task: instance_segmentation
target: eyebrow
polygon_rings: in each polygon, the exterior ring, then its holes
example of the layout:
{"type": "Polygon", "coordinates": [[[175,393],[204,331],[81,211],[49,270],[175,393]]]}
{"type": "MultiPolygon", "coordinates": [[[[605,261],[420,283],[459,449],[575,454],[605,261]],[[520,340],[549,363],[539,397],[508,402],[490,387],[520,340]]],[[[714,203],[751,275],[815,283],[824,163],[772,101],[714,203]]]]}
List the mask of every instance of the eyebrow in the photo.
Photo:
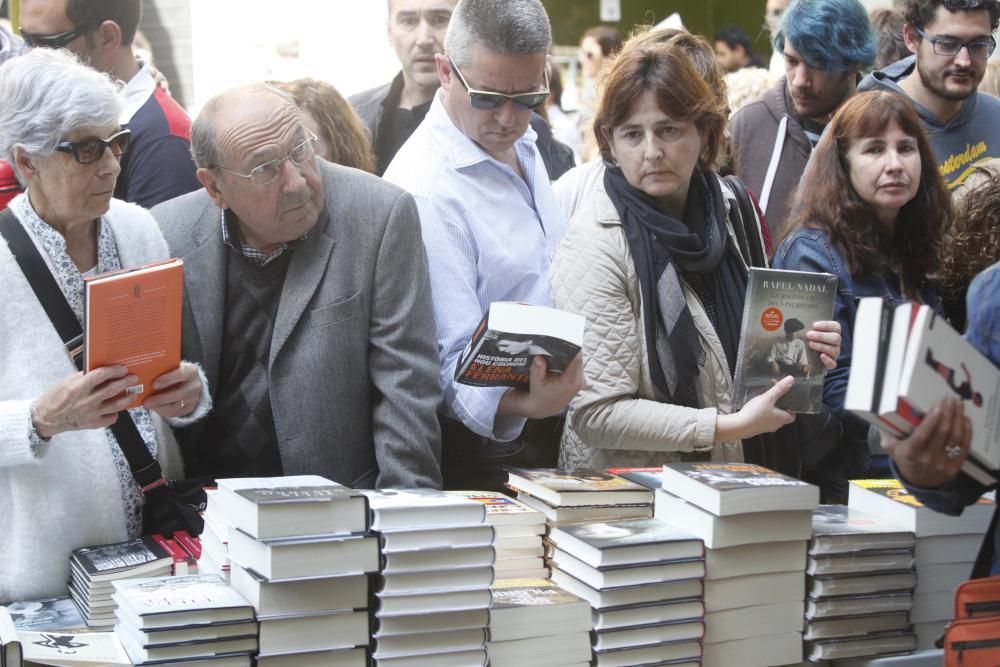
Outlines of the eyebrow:
{"type": "MultiPolygon", "coordinates": [[[[279,157],[281,142],[274,143],[260,148],[253,152],[247,159],[251,166],[255,167],[279,157]]],[[[300,125],[288,135],[292,142],[290,150],[295,148],[308,137],[303,126],[300,125]]]]}

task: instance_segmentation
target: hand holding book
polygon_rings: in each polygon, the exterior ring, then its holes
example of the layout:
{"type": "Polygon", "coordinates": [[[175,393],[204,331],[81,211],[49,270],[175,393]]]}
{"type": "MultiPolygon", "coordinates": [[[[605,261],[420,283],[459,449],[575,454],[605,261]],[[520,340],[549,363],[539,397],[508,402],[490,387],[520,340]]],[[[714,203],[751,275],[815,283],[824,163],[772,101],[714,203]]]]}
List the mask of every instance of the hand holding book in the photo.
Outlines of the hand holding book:
{"type": "Polygon", "coordinates": [[[134,385],[137,379],[125,366],[116,365],[95,369],[86,373],[74,373],[50,388],[35,401],[32,411],[32,423],[39,436],[46,439],[63,432],[109,427],[117,420],[118,414],[130,404],[134,397],[124,393],[127,387],[134,385]]]}
{"type": "Polygon", "coordinates": [[[198,367],[193,363],[182,361],[177,369],[160,375],[153,383],[154,394],[145,400],[143,406],[165,418],[173,418],[184,417],[192,413],[196,408],[202,392],[202,384],[198,367]]]}
{"type": "Polygon", "coordinates": [[[717,419],[715,439],[717,443],[739,440],[774,431],[795,421],[795,414],[777,407],[775,403],[792,388],[795,381],[792,376],[785,376],[766,392],[753,398],[740,411],[730,414],[720,414],[717,419]]]}
{"type": "Polygon", "coordinates": [[[962,401],[947,399],[930,411],[909,436],[897,439],[885,430],[881,431],[882,445],[889,453],[901,478],[913,486],[930,489],[939,487],[955,479],[958,475],[969,452],[972,435],[972,422],[965,416],[962,401]]]}
{"type": "Polygon", "coordinates": [[[505,393],[498,408],[498,414],[524,417],[536,419],[548,417],[559,413],[584,386],[582,352],[577,354],[562,373],[548,373],[546,357],[539,355],[535,357],[530,368],[530,380],[528,389],[512,388],[505,393]]]}
{"type": "Polygon", "coordinates": [[[813,324],[813,328],[806,334],[810,348],[819,353],[822,364],[829,370],[836,368],[841,349],[841,326],[839,322],[830,320],[831,321],[818,321],[813,324]]]}

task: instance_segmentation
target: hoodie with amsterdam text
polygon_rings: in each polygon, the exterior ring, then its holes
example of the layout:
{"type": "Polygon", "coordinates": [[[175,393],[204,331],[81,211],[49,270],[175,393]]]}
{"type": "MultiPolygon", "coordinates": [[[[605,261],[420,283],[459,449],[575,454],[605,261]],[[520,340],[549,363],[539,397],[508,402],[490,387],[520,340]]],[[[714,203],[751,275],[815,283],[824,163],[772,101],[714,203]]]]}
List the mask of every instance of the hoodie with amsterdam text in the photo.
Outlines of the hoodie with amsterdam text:
{"type": "MultiPolygon", "coordinates": [[[[960,186],[976,167],[994,158],[1000,157],[1000,98],[984,93],[976,92],[964,101],[958,114],[946,124],[926,108],[914,102],[914,106],[924,126],[938,162],[938,168],[950,190],[960,186]]],[[[914,72],[915,56],[910,56],[868,76],[859,84],[859,91],[874,90],[889,90],[906,95],[898,83],[914,72]]]]}

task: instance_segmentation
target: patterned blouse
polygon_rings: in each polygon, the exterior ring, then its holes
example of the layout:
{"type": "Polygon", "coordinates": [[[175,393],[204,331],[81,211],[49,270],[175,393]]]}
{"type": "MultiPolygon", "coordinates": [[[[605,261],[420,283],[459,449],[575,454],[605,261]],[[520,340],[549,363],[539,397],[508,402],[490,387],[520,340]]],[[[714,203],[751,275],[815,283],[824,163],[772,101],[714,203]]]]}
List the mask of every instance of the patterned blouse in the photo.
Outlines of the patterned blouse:
{"type": "MultiPolygon", "coordinates": [[[[10,204],[11,210],[41,246],[49,258],[54,278],[82,326],[83,320],[84,288],[83,276],[69,256],[64,237],[38,216],[25,193],[14,199],[10,204]]],[[[133,477],[128,464],[109,427],[106,431],[109,446],[118,476],[129,538],[139,537],[142,531],[142,493],[133,477]]],[[[98,221],[98,255],[96,274],[122,269],[112,230],[103,218],[98,221]]],[[[155,459],[157,453],[156,436],[149,410],[142,408],[132,408],[129,412],[147,448],[155,459]]]]}

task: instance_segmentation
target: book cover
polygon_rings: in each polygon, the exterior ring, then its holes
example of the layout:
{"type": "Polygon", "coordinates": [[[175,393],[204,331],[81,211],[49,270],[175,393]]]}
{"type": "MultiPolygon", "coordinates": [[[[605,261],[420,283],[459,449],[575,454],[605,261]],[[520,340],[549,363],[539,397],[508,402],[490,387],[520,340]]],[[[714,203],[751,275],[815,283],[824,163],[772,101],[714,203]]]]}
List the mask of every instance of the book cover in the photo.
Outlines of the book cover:
{"type": "Polygon", "coordinates": [[[813,510],[819,503],[819,488],[813,485],[756,464],[699,462],[695,463],[672,463],[663,465],[663,489],[718,516],[768,511],[813,510]]]}
{"type": "Polygon", "coordinates": [[[168,566],[173,562],[171,555],[151,537],[147,536],[124,542],[77,549],[72,552],[72,559],[78,563],[84,575],[91,580],[99,580],[113,577],[121,573],[137,573],[168,566]]]}
{"type": "Polygon", "coordinates": [[[33,631],[78,630],[87,626],[74,602],[68,597],[58,597],[43,599],[12,602],[6,607],[18,631],[33,631]]]}
{"type": "Polygon", "coordinates": [[[126,270],[85,278],[85,310],[84,343],[85,367],[87,371],[110,365],[125,365],[138,379],[138,383],[125,390],[136,399],[129,407],[137,407],[153,392],[152,383],[160,375],[178,368],[180,363],[182,290],[183,286],[183,262],[177,258],[126,270]]]}
{"type": "Polygon", "coordinates": [[[651,490],[654,490],[662,487],[663,477],[663,472],[662,467],[650,467],[648,468],[609,468],[607,472],[623,478],[645,487],[651,490]]]}
{"type": "Polygon", "coordinates": [[[570,470],[558,469],[543,469],[509,468],[509,487],[532,495],[554,506],[573,505],[603,505],[648,503],[652,500],[650,491],[645,487],[620,477],[599,470],[581,469],[570,470]]]}
{"type": "Polygon", "coordinates": [[[942,514],[928,508],[896,479],[850,480],[848,505],[884,519],[914,533],[918,539],[929,536],[978,534],[982,535],[986,530],[995,509],[995,502],[985,496],[963,510],[962,515],[954,516],[942,514]]]}
{"type": "Polygon", "coordinates": [[[486,523],[487,507],[482,503],[434,489],[395,489],[365,490],[359,491],[368,497],[372,514],[371,529],[378,531],[409,530],[438,527],[464,526],[486,523]]]}
{"type": "Polygon", "coordinates": [[[905,435],[891,419],[880,418],[879,414],[891,335],[894,309],[881,297],[864,297],[859,300],[853,326],[851,345],[852,360],[843,407],[874,425],[899,437],[905,435]]]}
{"type": "Polygon", "coordinates": [[[25,661],[51,665],[130,665],[132,664],[115,632],[76,633],[42,632],[24,631],[20,633],[25,661]]]}
{"type": "Polygon", "coordinates": [[[114,581],[115,597],[121,606],[129,609],[137,616],[169,614],[197,610],[244,608],[252,615],[249,603],[226,583],[223,578],[215,574],[200,574],[191,576],[177,577],[145,578],[114,581]]]}
{"type": "Polygon", "coordinates": [[[491,589],[493,593],[493,609],[497,610],[526,607],[565,605],[578,605],[586,609],[584,616],[589,618],[590,610],[589,605],[579,597],[566,591],[550,581],[544,580],[520,580],[515,579],[495,583],[491,589]]]}
{"type": "Polygon", "coordinates": [[[582,348],[585,319],[580,315],[542,306],[508,302],[494,302],[490,306],[456,364],[455,379],[461,383],[474,386],[506,386],[529,387],[530,367],[536,355],[545,356],[549,372],[562,372],[582,348]]]}
{"type": "Polygon", "coordinates": [[[446,494],[471,500],[483,504],[486,509],[486,522],[495,526],[507,526],[545,524],[545,517],[541,512],[528,506],[522,502],[500,492],[476,491],[445,491],[446,494]]]}
{"type": "Polygon", "coordinates": [[[815,555],[843,553],[863,550],[908,549],[913,550],[915,538],[913,533],[880,517],[843,505],[820,505],[813,511],[812,524],[813,537],[810,543],[809,554],[815,555]]]}
{"type": "Polygon", "coordinates": [[[821,410],[823,385],[826,373],[819,354],[809,348],[806,333],[815,321],[832,320],[838,278],[830,274],[755,268],[750,267],[733,394],[734,408],[741,408],[751,399],[765,392],[784,376],[792,375],[796,384],[777,403],[777,407],[797,413],[817,413],[821,410]]]}
{"type": "Polygon", "coordinates": [[[609,566],[704,558],[704,545],[700,539],[675,527],[662,519],[649,518],[617,521],[574,524],[550,529],[549,541],[590,565],[598,568],[609,566]]]}

